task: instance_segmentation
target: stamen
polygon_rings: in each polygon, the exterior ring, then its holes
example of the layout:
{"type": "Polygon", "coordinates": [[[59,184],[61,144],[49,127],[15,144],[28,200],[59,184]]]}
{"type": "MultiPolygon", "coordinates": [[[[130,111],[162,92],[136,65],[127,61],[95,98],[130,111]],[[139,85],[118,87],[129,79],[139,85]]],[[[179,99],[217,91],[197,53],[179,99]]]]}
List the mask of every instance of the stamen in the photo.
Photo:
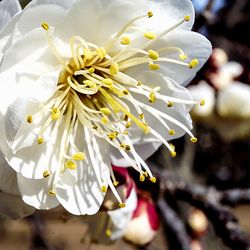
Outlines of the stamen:
{"type": "Polygon", "coordinates": [[[59,109],[55,107],[55,108],[52,109],[51,114],[51,119],[53,120],[57,120],[60,116],[60,110],[59,109]]]}
{"type": "Polygon", "coordinates": [[[149,65],[148,65],[150,70],[156,70],[160,69],[160,65],[159,64],[149,63],[149,65]]]}
{"type": "Polygon", "coordinates": [[[85,159],[85,154],[82,152],[78,152],[72,155],[72,159],[75,160],[80,161],[85,159]]]}
{"type": "Polygon", "coordinates": [[[46,169],[43,173],[43,177],[46,178],[50,176],[50,172],[47,170],[46,169]]]}
{"type": "Polygon", "coordinates": [[[153,60],[157,60],[159,58],[159,54],[155,51],[153,50],[149,50],[148,53],[149,57],[153,60]]]}
{"type": "Polygon", "coordinates": [[[38,144],[42,144],[44,141],[43,136],[42,138],[41,136],[37,138],[37,142],[38,144]]]}
{"type": "Polygon", "coordinates": [[[28,115],[26,119],[27,123],[30,123],[31,124],[33,120],[33,119],[32,115],[28,115]]]}
{"type": "Polygon", "coordinates": [[[65,163],[65,167],[71,170],[75,170],[77,167],[76,163],[73,161],[69,160],[65,163]]]}
{"type": "Polygon", "coordinates": [[[119,42],[123,45],[128,45],[132,42],[131,41],[130,37],[126,36],[124,36],[121,38],[121,42],[119,42]]]}
{"type": "Polygon", "coordinates": [[[196,67],[199,63],[198,59],[195,59],[191,60],[191,61],[188,66],[191,70],[192,69],[196,67]]]}
{"type": "Polygon", "coordinates": [[[110,72],[112,75],[116,75],[119,71],[119,65],[115,62],[113,62],[110,67],[110,72]]]}
{"type": "Polygon", "coordinates": [[[200,106],[204,106],[205,104],[205,99],[202,99],[200,102],[200,106]]]}
{"type": "Polygon", "coordinates": [[[148,18],[154,17],[153,16],[153,12],[152,11],[148,11],[148,18]]]}
{"type": "Polygon", "coordinates": [[[144,35],[145,38],[152,40],[156,38],[156,34],[152,32],[145,32],[144,35]]]}

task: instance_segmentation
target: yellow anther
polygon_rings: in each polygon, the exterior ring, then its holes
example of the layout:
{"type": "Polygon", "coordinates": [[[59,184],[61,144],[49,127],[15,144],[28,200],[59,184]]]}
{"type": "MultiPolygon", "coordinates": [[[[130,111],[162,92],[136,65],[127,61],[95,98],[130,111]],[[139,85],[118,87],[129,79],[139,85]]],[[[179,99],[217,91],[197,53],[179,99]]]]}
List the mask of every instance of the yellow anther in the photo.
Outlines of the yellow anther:
{"type": "Polygon", "coordinates": [[[140,177],[140,181],[143,182],[145,181],[145,175],[141,174],[140,177]]]}
{"type": "Polygon", "coordinates": [[[170,129],[168,133],[170,134],[168,135],[175,135],[175,130],[171,129],[170,129]]]}
{"type": "Polygon", "coordinates": [[[111,237],[112,233],[110,229],[107,229],[105,232],[105,233],[107,237],[111,237]]]}
{"type": "Polygon", "coordinates": [[[119,42],[123,45],[128,45],[132,42],[131,41],[130,37],[126,36],[124,36],[121,38],[121,42],[119,42]]]}
{"type": "Polygon", "coordinates": [[[130,122],[126,123],[125,127],[128,128],[129,128],[133,125],[131,124],[133,123],[130,122]]]}
{"type": "Polygon", "coordinates": [[[78,152],[72,155],[72,159],[75,160],[80,161],[85,159],[85,154],[82,152],[78,152]]]}
{"type": "Polygon", "coordinates": [[[154,103],[156,99],[156,96],[154,91],[151,91],[149,95],[149,102],[154,103]]]}
{"type": "Polygon", "coordinates": [[[119,182],[118,181],[114,181],[113,184],[116,188],[119,184],[119,182]]]}
{"type": "Polygon", "coordinates": [[[130,92],[126,89],[121,92],[125,95],[128,95],[129,93],[130,92]]]}
{"type": "Polygon", "coordinates": [[[100,59],[104,59],[107,54],[106,50],[102,47],[100,47],[96,49],[96,52],[98,56],[100,59]]]}
{"type": "Polygon", "coordinates": [[[149,65],[148,65],[150,70],[157,70],[161,67],[160,66],[159,64],[149,63],[149,65]]]}
{"type": "Polygon", "coordinates": [[[84,80],[83,82],[87,87],[91,88],[97,85],[92,81],[90,80],[84,80]]]}
{"type": "Polygon", "coordinates": [[[199,63],[198,59],[195,59],[191,60],[191,61],[188,66],[191,70],[192,69],[196,67],[199,63]]]}
{"type": "Polygon", "coordinates": [[[145,177],[148,177],[148,174],[146,170],[143,174],[145,177]]]}
{"type": "Polygon", "coordinates": [[[96,69],[92,67],[91,66],[88,70],[90,74],[93,74],[95,70],[96,69]]]}
{"type": "Polygon", "coordinates": [[[157,180],[156,177],[151,177],[150,180],[152,183],[156,183],[157,180]]]}
{"type": "Polygon", "coordinates": [[[95,125],[93,125],[92,128],[96,130],[98,127],[95,125]]]}
{"type": "Polygon", "coordinates": [[[172,158],[176,157],[176,152],[174,151],[170,151],[170,154],[172,158]]]}
{"type": "Polygon", "coordinates": [[[101,108],[100,111],[102,114],[107,115],[107,116],[111,114],[111,110],[108,108],[101,108]]]}
{"type": "Polygon", "coordinates": [[[150,127],[146,124],[144,122],[145,127],[144,125],[144,129],[143,129],[145,134],[148,134],[150,131],[150,127]]]}
{"type": "Polygon", "coordinates": [[[173,102],[168,102],[167,105],[167,107],[170,107],[168,108],[173,107],[173,102]]]}
{"type": "Polygon", "coordinates": [[[49,24],[45,22],[44,21],[41,25],[41,26],[44,30],[48,30],[49,28],[49,24]]]}
{"type": "Polygon", "coordinates": [[[119,71],[119,65],[115,62],[113,62],[110,67],[110,72],[112,75],[116,75],[119,71]]]}
{"type": "Polygon", "coordinates": [[[195,143],[199,140],[197,138],[193,137],[191,139],[190,137],[190,141],[193,143],[195,143]]]}
{"type": "Polygon", "coordinates": [[[179,57],[181,60],[186,60],[187,59],[187,55],[184,54],[180,54],[179,57]]]}
{"type": "Polygon", "coordinates": [[[121,143],[120,146],[122,149],[129,151],[131,148],[130,146],[124,143],[121,143]]]}
{"type": "Polygon", "coordinates": [[[31,124],[33,120],[33,119],[32,115],[28,115],[26,118],[27,123],[30,123],[31,124]]]}
{"type": "Polygon", "coordinates": [[[159,54],[155,51],[153,50],[148,50],[148,56],[153,60],[157,60],[159,58],[159,54]]]}
{"type": "Polygon", "coordinates": [[[102,117],[101,121],[103,124],[107,124],[109,120],[108,119],[107,117],[102,117]]]}
{"type": "Polygon", "coordinates": [[[150,39],[155,39],[156,38],[156,34],[152,32],[145,32],[144,35],[145,38],[150,39]]]}
{"type": "Polygon", "coordinates": [[[43,137],[39,137],[38,136],[37,141],[38,144],[42,144],[44,142],[44,138],[43,137]]]}
{"type": "Polygon", "coordinates": [[[60,110],[58,108],[54,107],[53,109],[52,107],[51,116],[52,121],[53,120],[57,120],[60,116],[60,110]]]}
{"type": "Polygon", "coordinates": [[[153,16],[153,12],[152,11],[148,11],[147,15],[148,13],[148,18],[154,17],[153,16]]]}
{"type": "Polygon", "coordinates": [[[200,106],[204,106],[205,104],[205,100],[203,99],[201,100],[200,101],[200,106]]]}
{"type": "Polygon", "coordinates": [[[137,86],[141,86],[142,84],[141,80],[140,82],[139,80],[137,83],[137,86]]]}
{"type": "Polygon", "coordinates": [[[117,138],[117,134],[114,132],[112,132],[108,134],[109,139],[112,140],[116,139],[117,138]]]}
{"type": "Polygon", "coordinates": [[[144,113],[141,113],[139,116],[139,117],[142,121],[144,118],[144,113]]]}
{"type": "Polygon", "coordinates": [[[190,16],[188,15],[184,17],[185,22],[186,21],[189,21],[190,20],[190,16]]]}
{"type": "Polygon", "coordinates": [[[50,176],[50,172],[47,170],[46,169],[43,173],[43,177],[46,178],[50,176]]]}
{"type": "Polygon", "coordinates": [[[101,191],[104,193],[108,192],[107,191],[107,186],[102,185],[104,186],[101,187],[101,191]]]}
{"type": "Polygon", "coordinates": [[[56,194],[57,193],[53,190],[51,188],[48,192],[49,195],[51,196],[55,196],[56,194]]]}
{"type": "Polygon", "coordinates": [[[90,49],[86,48],[83,49],[83,54],[85,58],[85,59],[90,60],[92,59],[93,55],[90,49]]]}
{"type": "Polygon", "coordinates": [[[125,131],[121,134],[128,135],[128,131],[125,131]]]}
{"type": "Polygon", "coordinates": [[[128,121],[129,117],[126,113],[123,118],[124,121],[128,121]]]}
{"type": "Polygon", "coordinates": [[[126,203],[119,203],[119,207],[121,208],[125,208],[126,207],[126,203]]]}
{"type": "Polygon", "coordinates": [[[74,161],[70,160],[69,160],[65,163],[65,167],[71,170],[75,170],[77,167],[76,163],[74,161]]]}
{"type": "Polygon", "coordinates": [[[111,86],[113,85],[113,80],[109,78],[105,78],[107,79],[103,79],[101,82],[106,85],[111,86]]]}

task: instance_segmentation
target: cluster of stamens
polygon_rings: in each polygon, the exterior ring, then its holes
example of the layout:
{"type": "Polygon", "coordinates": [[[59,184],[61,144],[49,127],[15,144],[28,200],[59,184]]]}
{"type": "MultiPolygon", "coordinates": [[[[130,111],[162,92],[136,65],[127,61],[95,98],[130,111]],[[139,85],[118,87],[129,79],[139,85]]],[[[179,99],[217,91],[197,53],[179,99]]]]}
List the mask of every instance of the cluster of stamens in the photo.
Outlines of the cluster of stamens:
{"type": "MultiPolygon", "coordinates": [[[[147,165],[136,152],[129,134],[130,127],[135,125],[147,133],[151,133],[169,149],[171,156],[175,157],[176,153],[173,145],[168,143],[157,131],[148,124],[144,117],[143,110],[150,112],[165,127],[168,135],[174,135],[175,131],[168,126],[168,121],[181,128],[189,134],[192,142],[198,141],[186,126],[174,118],[156,109],[153,105],[157,100],[165,103],[166,109],[171,107],[175,104],[196,104],[197,102],[164,95],[160,94],[160,87],[151,88],[145,85],[139,79],[135,79],[125,73],[127,69],[138,65],[147,64],[150,70],[158,70],[161,63],[168,62],[192,69],[198,64],[198,60],[194,59],[184,62],[189,58],[181,48],[173,47],[161,48],[157,51],[149,49],[157,40],[179,27],[182,23],[189,21],[190,17],[186,16],[178,23],[159,34],[149,31],[143,33],[145,43],[138,48],[134,48],[132,39],[125,32],[135,27],[136,21],[143,18],[153,16],[152,11],[147,14],[133,19],[116,34],[105,47],[99,47],[92,43],[86,41],[81,37],[76,35],[71,38],[69,44],[72,57],[67,60],[61,56],[54,44],[52,31],[47,23],[43,23],[42,27],[45,31],[49,47],[54,55],[62,66],[61,72],[58,81],[56,92],[44,105],[43,110],[31,115],[27,114],[27,122],[31,123],[43,112],[47,113],[47,119],[42,126],[37,138],[37,143],[41,144],[45,142],[43,134],[51,125],[57,128],[64,126],[61,142],[59,165],[55,174],[53,184],[49,191],[49,195],[54,195],[58,176],[66,170],[77,170],[77,162],[85,160],[85,153],[80,151],[72,139],[76,127],[82,126],[85,134],[86,148],[88,155],[93,155],[93,152],[101,152],[91,134],[104,139],[111,145],[118,149],[126,160],[139,172],[141,182],[148,178],[154,183],[156,180],[147,165]],[[165,51],[174,51],[179,54],[179,60],[160,56],[165,51]],[[134,98],[132,94],[139,94],[148,99],[148,104],[143,103],[134,98]],[[123,48],[114,55],[110,50],[119,43],[123,48]],[[131,113],[131,105],[137,113],[131,113]]],[[[101,191],[105,193],[109,186],[118,200],[121,208],[125,206],[115,189],[118,183],[110,166],[110,176],[103,175],[99,180],[101,191]]],[[[44,179],[50,176],[50,172],[46,169],[43,174],[44,179]]],[[[204,99],[199,103],[204,106],[204,99]]]]}

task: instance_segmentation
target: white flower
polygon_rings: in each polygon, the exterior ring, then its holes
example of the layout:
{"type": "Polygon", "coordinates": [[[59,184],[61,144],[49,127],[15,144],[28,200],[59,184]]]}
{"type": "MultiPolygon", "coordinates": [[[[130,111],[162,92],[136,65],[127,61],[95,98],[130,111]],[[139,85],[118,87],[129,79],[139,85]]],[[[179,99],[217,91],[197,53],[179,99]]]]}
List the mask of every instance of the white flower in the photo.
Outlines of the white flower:
{"type": "Polygon", "coordinates": [[[120,166],[133,166],[139,173],[141,179],[145,178],[145,172],[154,183],[155,179],[144,161],[149,156],[163,143],[174,154],[174,148],[168,144],[167,140],[178,137],[187,132],[193,141],[197,141],[190,131],[191,123],[188,113],[194,103],[188,91],[179,85],[188,83],[207,59],[212,50],[210,44],[203,36],[190,31],[194,20],[193,6],[189,0],[169,0],[161,1],[131,0],[89,1],[85,0],[65,1],[34,0],[20,14],[14,17],[0,35],[3,56],[0,68],[0,82],[1,86],[0,109],[3,116],[0,122],[1,135],[1,149],[9,164],[17,173],[19,189],[25,202],[39,209],[49,209],[61,204],[72,214],[93,214],[97,212],[103,200],[107,186],[111,189],[119,202],[121,207],[125,206],[115,188],[116,181],[112,173],[111,162],[120,166]]]}
{"type": "Polygon", "coordinates": [[[250,119],[250,87],[247,85],[240,82],[234,82],[226,88],[222,90],[219,91],[218,95],[217,104],[217,108],[218,112],[222,117],[250,119]]]}

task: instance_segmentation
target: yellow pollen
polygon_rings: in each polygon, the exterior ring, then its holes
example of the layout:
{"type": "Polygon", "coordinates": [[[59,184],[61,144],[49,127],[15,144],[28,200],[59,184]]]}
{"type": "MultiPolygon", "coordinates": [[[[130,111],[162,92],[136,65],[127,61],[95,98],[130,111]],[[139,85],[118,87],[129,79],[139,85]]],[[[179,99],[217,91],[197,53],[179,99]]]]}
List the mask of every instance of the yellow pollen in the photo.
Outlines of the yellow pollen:
{"type": "Polygon", "coordinates": [[[130,149],[130,146],[124,143],[122,143],[121,142],[120,147],[125,150],[130,151],[131,147],[130,149]]]}
{"type": "Polygon", "coordinates": [[[154,17],[153,16],[153,12],[152,11],[148,11],[147,15],[148,13],[148,18],[154,17]]]}
{"type": "Polygon", "coordinates": [[[185,22],[186,21],[189,21],[190,20],[190,16],[188,15],[184,17],[185,22]]]}
{"type": "Polygon", "coordinates": [[[130,128],[132,125],[131,121],[130,123],[129,121],[125,126],[126,128],[130,128]]]}
{"type": "Polygon", "coordinates": [[[132,42],[131,41],[130,37],[126,36],[124,36],[121,38],[121,42],[119,42],[123,45],[128,45],[132,42]]]}
{"type": "Polygon", "coordinates": [[[75,170],[77,167],[76,163],[73,161],[69,160],[65,163],[65,167],[71,170],[75,170]]]}
{"type": "Polygon", "coordinates": [[[107,124],[109,120],[108,119],[107,117],[102,117],[101,121],[103,124],[107,124]]]}
{"type": "Polygon", "coordinates": [[[193,137],[191,139],[190,137],[190,141],[193,143],[195,143],[199,140],[197,138],[193,137]]]}
{"type": "Polygon", "coordinates": [[[43,177],[46,178],[50,176],[50,172],[47,170],[46,169],[43,173],[43,177]]]}
{"type": "Polygon", "coordinates": [[[123,90],[122,92],[124,95],[128,95],[129,93],[130,92],[126,89],[127,90],[123,90]]]}
{"type": "Polygon", "coordinates": [[[119,182],[118,181],[114,181],[113,184],[116,188],[119,184],[119,182]]]}
{"type": "Polygon", "coordinates": [[[93,74],[95,70],[96,69],[92,67],[88,69],[89,73],[92,74],[93,74]]]}
{"type": "Polygon", "coordinates": [[[188,66],[191,70],[192,69],[196,67],[199,63],[198,59],[195,59],[191,60],[191,61],[188,66]]]}
{"type": "Polygon", "coordinates": [[[170,151],[170,154],[172,158],[176,157],[176,152],[174,151],[170,151]]]}
{"type": "Polygon", "coordinates": [[[150,70],[157,70],[161,67],[160,66],[159,64],[149,63],[149,65],[148,65],[150,70]]]}
{"type": "Polygon", "coordinates": [[[144,118],[144,113],[141,113],[139,116],[139,117],[142,121],[144,118]]]}
{"type": "Polygon", "coordinates": [[[152,183],[156,183],[157,180],[156,177],[151,177],[150,180],[152,183]]]}
{"type": "Polygon", "coordinates": [[[145,177],[142,173],[140,176],[140,181],[143,182],[145,181],[145,177]]]}
{"type": "Polygon", "coordinates": [[[107,237],[111,237],[112,233],[110,229],[107,229],[105,232],[105,233],[107,237]]]}
{"type": "Polygon", "coordinates": [[[49,28],[49,24],[45,22],[44,21],[41,25],[42,28],[47,31],[49,28]]]}
{"type": "Polygon", "coordinates": [[[31,124],[33,120],[33,119],[32,115],[28,115],[26,118],[27,123],[30,123],[31,124]]]}
{"type": "Polygon", "coordinates": [[[144,35],[144,37],[151,40],[156,38],[156,34],[152,32],[145,32],[144,35]]]}
{"type": "Polygon", "coordinates": [[[57,120],[60,116],[60,110],[59,109],[55,107],[56,108],[52,108],[51,115],[51,119],[53,120],[57,120]]]}
{"type": "Polygon", "coordinates": [[[104,59],[107,54],[106,50],[102,47],[96,49],[97,54],[100,59],[104,59]]]}
{"type": "Polygon", "coordinates": [[[186,60],[187,59],[187,55],[184,54],[180,54],[179,57],[181,60],[186,60]]]}
{"type": "Polygon", "coordinates": [[[119,207],[121,208],[125,208],[126,207],[126,203],[119,203],[119,207]]]}
{"type": "Polygon", "coordinates": [[[85,154],[82,152],[78,152],[72,155],[72,159],[75,160],[80,161],[85,159],[85,154]]]}
{"type": "Polygon", "coordinates": [[[111,114],[111,110],[108,108],[101,108],[100,110],[102,114],[107,115],[107,116],[111,114]]]}
{"type": "Polygon", "coordinates": [[[107,186],[102,186],[101,189],[102,192],[105,193],[107,192],[107,186]]]}
{"type": "Polygon", "coordinates": [[[84,80],[83,82],[87,87],[91,88],[95,86],[95,83],[93,81],[89,80],[84,80]]]}
{"type": "Polygon", "coordinates": [[[169,131],[169,135],[175,135],[175,130],[171,129],[169,131]]]}
{"type": "Polygon", "coordinates": [[[44,141],[43,137],[38,137],[37,139],[37,143],[40,144],[42,144],[44,141]]]}
{"type": "Polygon", "coordinates": [[[137,86],[141,86],[142,84],[141,80],[140,82],[139,80],[137,83],[137,86]]]}
{"type": "Polygon", "coordinates": [[[86,48],[83,49],[83,54],[85,58],[85,59],[90,60],[92,59],[93,55],[90,49],[86,48]]]}
{"type": "Polygon", "coordinates": [[[151,91],[149,95],[149,102],[154,103],[156,99],[156,96],[154,91],[151,91]]]}
{"type": "Polygon", "coordinates": [[[110,72],[112,75],[116,75],[119,71],[119,65],[115,62],[113,62],[110,67],[110,72]]]}
{"type": "Polygon", "coordinates": [[[168,102],[167,105],[167,107],[170,107],[168,108],[173,107],[173,102],[168,102]]]}
{"type": "Polygon", "coordinates": [[[106,85],[111,86],[113,85],[113,80],[109,78],[105,78],[107,79],[103,79],[102,82],[102,83],[106,85]]]}
{"type": "Polygon", "coordinates": [[[57,193],[53,190],[51,188],[48,192],[49,195],[51,196],[55,196],[56,194],[57,193]]]}
{"type": "Polygon", "coordinates": [[[114,132],[111,132],[108,136],[110,140],[112,140],[116,139],[118,134],[114,132]]]}
{"type": "Polygon", "coordinates": [[[205,104],[205,100],[203,99],[201,100],[200,101],[200,106],[204,106],[205,104]]]}
{"type": "Polygon", "coordinates": [[[157,60],[159,58],[159,54],[155,51],[153,50],[148,50],[148,56],[153,60],[157,60]]]}

